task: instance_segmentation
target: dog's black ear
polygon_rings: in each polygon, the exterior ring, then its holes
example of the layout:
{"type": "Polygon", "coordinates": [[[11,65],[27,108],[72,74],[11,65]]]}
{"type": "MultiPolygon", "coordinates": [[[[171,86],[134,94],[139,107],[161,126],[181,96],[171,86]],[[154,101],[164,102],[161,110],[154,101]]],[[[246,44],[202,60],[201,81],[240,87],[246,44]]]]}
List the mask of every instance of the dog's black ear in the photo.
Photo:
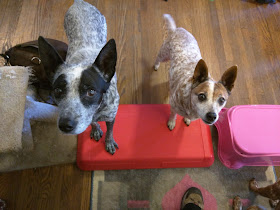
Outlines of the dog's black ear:
{"type": "Polygon", "coordinates": [[[236,81],[237,73],[237,66],[235,66],[237,65],[233,66],[226,70],[222,76],[220,82],[224,85],[228,92],[231,92],[232,88],[233,90],[235,79],[236,81]]]}
{"type": "Polygon", "coordinates": [[[38,41],[39,51],[39,55],[46,74],[50,82],[52,82],[55,72],[59,65],[61,65],[64,61],[55,49],[46,39],[41,36],[39,36],[38,41]]]}
{"type": "Polygon", "coordinates": [[[199,84],[203,82],[208,79],[208,68],[204,60],[202,59],[201,58],[196,66],[193,76],[193,84],[199,84]]]}
{"type": "Polygon", "coordinates": [[[117,60],[117,57],[116,44],[114,39],[110,39],[102,49],[96,59],[94,63],[96,65],[103,76],[106,82],[110,82],[115,73],[116,64],[117,60]]]}

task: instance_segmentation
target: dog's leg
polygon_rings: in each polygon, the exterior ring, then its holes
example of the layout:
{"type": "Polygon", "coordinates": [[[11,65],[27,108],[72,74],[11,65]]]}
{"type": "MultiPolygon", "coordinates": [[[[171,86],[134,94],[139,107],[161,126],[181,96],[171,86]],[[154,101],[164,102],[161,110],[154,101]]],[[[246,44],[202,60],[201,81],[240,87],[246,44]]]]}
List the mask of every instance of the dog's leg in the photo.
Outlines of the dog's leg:
{"type": "Polygon", "coordinates": [[[154,69],[157,70],[158,70],[159,66],[160,66],[160,62],[165,62],[169,60],[170,60],[169,46],[166,41],[165,43],[164,41],[163,45],[162,45],[157,57],[155,62],[154,69]]]}
{"type": "Polygon", "coordinates": [[[191,120],[185,117],[184,120],[185,123],[188,127],[190,125],[191,121],[191,120]]]}
{"type": "Polygon", "coordinates": [[[172,107],[171,109],[171,113],[169,117],[168,124],[167,122],[168,127],[170,130],[171,131],[175,128],[176,122],[176,115],[177,115],[175,111],[173,111],[172,107]]]}
{"type": "Polygon", "coordinates": [[[106,138],[105,136],[106,151],[112,154],[112,155],[114,154],[116,150],[115,151],[115,147],[118,148],[118,144],[115,141],[113,137],[113,131],[114,121],[110,122],[106,122],[107,129],[106,138]]]}
{"type": "Polygon", "coordinates": [[[269,199],[275,200],[279,199],[280,195],[280,180],[279,180],[275,183],[266,187],[260,188],[259,188],[257,183],[255,179],[251,179],[249,183],[249,189],[254,192],[264,197],[271,198],[269,199]]]}
{"type": "Polygon", "coordinates": [[[280,210],[280,202],[278,202],[277,207],[276,205],[275,210],[280,210]]]}
{"type": "Polygon", "coordinates": [[[90,135],[91,139],[93,138],[97,141],[98,141],[102,138],[103,134],[102,129],[101,131],[100,125],[96,122],[92,122],[91,126],[92,126],[91,134],[90,135]]]}
{"type": "MultiPolygon", "coordinates": [[[[239,196],[237,196],[233,199],[233,203],[232,208],[234,210],[242,210],[243,206],[241,199],[239,196]]],[[[257,206],[254,205],[249,207],[248,206],[247,210],[260,210],[262,209],[257,206]]]]}
{"type": "Polygon", "coordinates": [[[259,207],[254,205],[255,206],[251,206],[246,209],[248,210],[263,210],[259,207]]]}

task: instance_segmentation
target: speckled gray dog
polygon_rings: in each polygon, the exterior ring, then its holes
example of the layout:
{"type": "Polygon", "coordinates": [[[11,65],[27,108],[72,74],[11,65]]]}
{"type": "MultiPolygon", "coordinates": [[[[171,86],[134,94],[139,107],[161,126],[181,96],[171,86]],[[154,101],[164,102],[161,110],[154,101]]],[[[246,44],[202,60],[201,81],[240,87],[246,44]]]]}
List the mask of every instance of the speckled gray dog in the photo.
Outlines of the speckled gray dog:
{"type": "Polygon", "coordinates": [[[119,95],[117,89],[117,80],[115,70],[117,59],[116,45],[113,38],[106,43],[107,31],[107,27],[105,17],[93,6],[82,0],[75,0],[74,4],[70,7],[65,16],[64,26],[69,43],[69,46],[65,63],[54,49],[43,37],[39,37],[39,52],[45,71],[53,86],[53,93],[54,99],[59,108],[58,126],[61,131],[68,134],[77,134],[82,133],[91,123],[92,127],[91,137],[98,141],[102,137],[103,133],[97,121],[106,121],[107,131],[105,139],[106,149],[109,153],[114,154],[115,150],[118,146],[113,137],[113,127],[119,103],[119,95]]]}

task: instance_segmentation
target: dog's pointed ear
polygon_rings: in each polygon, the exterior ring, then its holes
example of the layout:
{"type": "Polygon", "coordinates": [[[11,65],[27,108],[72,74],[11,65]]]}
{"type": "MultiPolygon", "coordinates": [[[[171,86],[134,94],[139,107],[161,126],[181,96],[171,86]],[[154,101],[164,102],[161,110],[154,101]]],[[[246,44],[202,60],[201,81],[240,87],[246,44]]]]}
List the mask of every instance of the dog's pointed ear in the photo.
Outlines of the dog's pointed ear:
{"type": "Polygon", "coordinates": [[[46,39],[41,36],[39,36],[38,41],[39,51],[39,55],[46,74],[50,82],[52,82],[55,72],[59,65],[63,64],[64,61],[55,49],[46,39]]]}
{"type": "Polygon", "coordinates": [[[110,82],[115,73],[117,60],[117,55],[116,44],[114,39],[110,39],[102,49],[96,59],[94,63],[96,65],[103,76],[106,82],[110,82]]]}
{"type": "Polygon", "coordinates": [[[199,84],[203,82],[208,79],[208,68],[204,60],[202,59],[200,59],[196,66],[193,76],[193,84],[199,84]]]}
{"type": "Polygon", "coordinates": [[[234,86],[234,83],[236,79],[237,75],[237,65],[236,65],[234,66],[233,66],[226,70],[222,76],[220,82],[222,83],[229,93],[230,93],[234,86]]]}

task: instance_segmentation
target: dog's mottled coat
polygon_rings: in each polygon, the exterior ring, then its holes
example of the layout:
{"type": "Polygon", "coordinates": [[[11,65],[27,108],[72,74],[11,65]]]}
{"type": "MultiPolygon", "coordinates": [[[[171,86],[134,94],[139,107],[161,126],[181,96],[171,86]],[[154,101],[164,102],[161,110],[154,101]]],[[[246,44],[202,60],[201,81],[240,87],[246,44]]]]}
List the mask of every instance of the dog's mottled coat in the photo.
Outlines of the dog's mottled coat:
{"type": "MultiPolygon", "coordinates": [[[[275,208],[275,210],[280,210],[280,179],[279,179],[273,184],[269,185],[265,187],[259,187],[257,182],[254,178],[250,180],[249,185],[249,189],[253,192],[259,195],[266,197],[270,199],[269,201],[272,208],[275,208]]],[[[240,196],[236,196],[233,200],[233,209],[236,210],[242,210],[243,204],[240,196]]],[[[259,210],[264,209],[254,205],[249,207],[248,206],[247,210],[259,210]]]]}
{"type": "MultiPolygon", "coordinates": [[[[107,29],[106,20],[104,16],[93,6],[88,3],[81,0],[75,0],[75,3],[70,7],[65,16],[64,26],[69,43],[68,48],[66,60],[66,65],[68,64],[73,65],[77,64],[81,65],[81,70],[92,64],[102,48],[106,44],[107,36],[107,29]]],[[[115,74],[110,83],[111,83],[109,88],[103,96],[102,102],[96,111],[94,116],[93,116],[92,122],[103,121],[114,121],[118,109],[119,101],[119,96],[117,88],[117,78],[115,74]]],[[[74,74],[72,75],[75,77],[80,78],[80,73],[77,69],[73,69],[74,74]]],[[[65,67],[66,74],[69,74],[69,68],[65,67]]]]}
{"type": "MultiPolygon", "coordinates": [[[[98,125],[97,121],[106,121],[107,128],[107,132],[105,140],[106,144],[106,150],[112,154],[114,154],[117,145],[113,138],[113,128],[115,117],[117,113],[119,102],[119,96],[117,88],[117,78],[115,72],[111,75],[107,72],[103,73],[102,66],[110,62],[109,56],[113,57],[112,68],[115,69],[116,55],[115,42],[111,39],[106,45],[107,33],[107,27],[105,17],[92,5],[82,0],[75,0],[74,4],[69,8],[65,16],[64,23],[64,27],[69,43],[67,54],[65,62],[57,61],[59,65],[57,69],[53,74],[52,78],[54,90],[61,96],[62,89],[66,89],[62,99],[56,100],[59,110],[59,116],[58,123],[61,130],[69,134],[78,134],[84,131],[91,123],[92,127],[91,137],[98,141],[101,138],[103,133],[98,125]],[[98,85],[96,84],[88,84],[91,77],[92,81],[100,83],[102,87],[92,90],[87,90],[87,86],[98,85]],[[87,93],[96,98],[95,103],[92,98],[85,100],[81,95],[82,90],[91,91],[87,93]],[[99,58],[100,64],[96,63],[99,58]],[[102,61],[107,58],[106,62],[102,61]],[[98,96],[94,96],[95,92],[98,96]]],[[[46,52],[48,47],[44,40],[39,38],[39,48],[40,54],[44,57],[46,61],[41,61],[47,65],[48,55],[46,52]]]]}
{"type": "Polygon", "coordinates": [[[182,28],[176,28],[175,22],[170,15],[164,14],[166,33],[166,37],[155,62],[155,70],[159,70],[160,62],[170,61],[169,79],[171,114],[168,122],[168,126],[171,131],[174,128],[176,123],[176,114],[183,116],[186,124],[189,125],[191,121],[201,118],[205,122],[208,124],[213,124],[218,118],[218,114],[222,108],[223,108],[235,81],[237,66],[233,67],[223,75],[225,80],[222,79],[220,83],[215,82],[208,73],[208,70],[206,65],[202,58],[198,44],[195,38],[189,32],[182,28]],[[200,103],[197,99],[199,94],[203,93],[208,99],[200,103]],[[203,88],[206,91],[196,91],[203,88]],[[220,103],[223,99],[225,103],[220,103]]]}

